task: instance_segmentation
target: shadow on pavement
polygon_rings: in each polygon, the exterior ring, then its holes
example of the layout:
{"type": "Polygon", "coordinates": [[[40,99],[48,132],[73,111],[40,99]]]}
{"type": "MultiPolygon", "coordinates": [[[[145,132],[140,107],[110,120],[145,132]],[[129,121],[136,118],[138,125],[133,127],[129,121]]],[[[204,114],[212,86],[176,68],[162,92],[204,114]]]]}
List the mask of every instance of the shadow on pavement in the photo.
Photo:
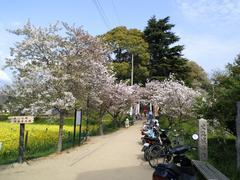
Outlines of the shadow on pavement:
{"type": "Polygon", "coordinates": [[[139,159],[143,161],[144,162],[142,163],[147,162],[144,158],[144,155],[142,154],[138,154],[137,157],[137,159],[139,159]]]}
{"type": "Polygon", "coordinates": [[[74,180],[151,180],[152,178],[152,174],[154,170],[148,165],[145,165],[143,166],[118,168],[116,169],[109,169],[97,171],[91,171],[78,174],[77,178],[74,180]]]}

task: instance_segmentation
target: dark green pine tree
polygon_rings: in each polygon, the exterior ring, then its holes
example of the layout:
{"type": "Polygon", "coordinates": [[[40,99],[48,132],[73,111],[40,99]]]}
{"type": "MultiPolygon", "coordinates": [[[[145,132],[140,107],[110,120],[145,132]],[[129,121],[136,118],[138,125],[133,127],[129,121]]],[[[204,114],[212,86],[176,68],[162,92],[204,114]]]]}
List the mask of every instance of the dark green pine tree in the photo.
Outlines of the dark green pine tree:
{"type": "Polygon", "coordinates": [[[145,41],[149,44],[150,62],[149,66],[151,79],[157,79],[161,80],[169,76],[170,73],[175,73],[176,78],[184,80],[187,76],[189,69],[187,65],[187,60],[182,57],[182,51],[185,47],[181,45],[175,45],[175,43],[179,41],[180,38],[174,34],[171,30],[174,26],[173,24],[169,24],[169,17],[162,19],[157,20],[154,15],[148,22],[148,24],[144,31],[144,37],[145,41]]]}

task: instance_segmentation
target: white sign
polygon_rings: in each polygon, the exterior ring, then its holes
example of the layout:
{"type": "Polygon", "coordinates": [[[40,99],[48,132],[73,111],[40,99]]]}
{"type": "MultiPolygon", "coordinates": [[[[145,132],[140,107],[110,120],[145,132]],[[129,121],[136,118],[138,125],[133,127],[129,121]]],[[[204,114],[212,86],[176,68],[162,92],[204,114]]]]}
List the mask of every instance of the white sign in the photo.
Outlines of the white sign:
{"type": "Polygon", "coordinates": [[[0,142],[0,152],[3,146],[3,142],[0,142]]]}
{"type": "Polygon", "coordinates": [[[29,123],[33,123],[34,121],[34,116],[11,116],[13,117],[9,117],[9,118],[12,124],[13,123],[18,123],[22,124],[29,123]]]}
{"type": "Polygon", "coordinates": [[[77,111],[76,116],[76,125],[80,125],[81,123],[81,111],[77,111]]]}
{"type": "Polygon", "coordinates": [[[199,157],[200,161],[207,161],[208,157],[208,147],[207,130],[207,120],[203,119],[200,119],[199,122],[199,139],[198,143],[199,157]]]}

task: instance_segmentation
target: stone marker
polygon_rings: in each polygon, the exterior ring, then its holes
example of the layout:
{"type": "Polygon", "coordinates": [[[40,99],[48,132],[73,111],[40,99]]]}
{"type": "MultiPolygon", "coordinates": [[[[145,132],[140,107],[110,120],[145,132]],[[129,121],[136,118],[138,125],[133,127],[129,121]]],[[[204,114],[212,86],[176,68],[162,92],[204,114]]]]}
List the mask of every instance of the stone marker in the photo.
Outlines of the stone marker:
{"type": "Polygon", "coordinates": [[[199,139],[198,143],[199,159],[201,161],[207,161],[208,157],[208,147],[207,130],[207,120],[203,119],[200,119],[199,122],[199,139]]]}

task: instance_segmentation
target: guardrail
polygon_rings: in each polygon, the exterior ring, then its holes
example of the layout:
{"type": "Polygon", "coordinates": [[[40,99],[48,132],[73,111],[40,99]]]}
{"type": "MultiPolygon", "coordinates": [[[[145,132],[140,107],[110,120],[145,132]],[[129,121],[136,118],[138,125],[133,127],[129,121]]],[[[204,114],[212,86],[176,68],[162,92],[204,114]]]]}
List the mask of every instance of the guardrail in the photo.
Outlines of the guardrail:
{"type": "Polygon", "coordinates": [[[218,170],[214,167],[208,163],[206,162],[196,160],[192,160],[193,165],[195,166],[198,171],[205,179],[210,180],[229,180],[229,178],[228,178],[218,170]]]}

